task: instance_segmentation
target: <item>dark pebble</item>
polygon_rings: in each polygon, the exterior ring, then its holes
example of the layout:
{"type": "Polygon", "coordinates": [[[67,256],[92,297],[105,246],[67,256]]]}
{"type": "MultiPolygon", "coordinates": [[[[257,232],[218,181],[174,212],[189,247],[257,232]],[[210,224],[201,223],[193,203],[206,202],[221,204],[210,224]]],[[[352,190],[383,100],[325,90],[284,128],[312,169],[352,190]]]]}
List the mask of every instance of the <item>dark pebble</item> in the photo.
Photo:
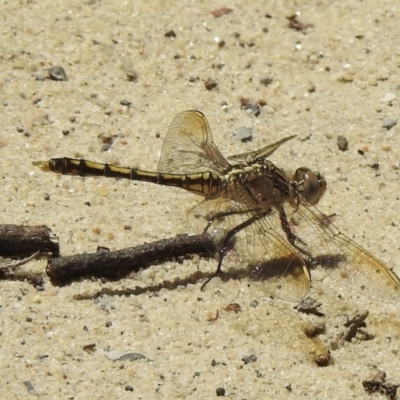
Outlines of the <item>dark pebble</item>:
{"type": "Polygon", "coordinates": [[[132,386],[128,385],[126,385],[125,388],[126,391],[130,391],[133,392],[134,390],[134,388],[132,386]]]}
{"type": "Polygon", "coordinates": [[[248,356],[244,356],[242,359],[242,361],[246,364],[252,363],[257,361],[257,356],[255,355],[250,355],[248,356]]]}
{"type": "Polygon", "coordinates": [[[266,86],[270,85],[273,81],[273,79],[272,75],[266,74],[264,74],[259,77],[259,82],[262,84],[266,86]]]}
{"type": "Polygon", "coordinates": [[[120,103],[122,106],[128,106],[128,107],[133,103],[129,101],[124,99],[125,100],[121,100],[120,103]]]}
{"type": "Polygon", "coordinates": [[[35,390],[31,382],[29,381],[24,381],[24,384],[28,391],[33,391],[35,390]]]}
{"type": "Polygon", "coordinates": [[[209,78],[204,82],[205,86],[208,91],[212,90],[218,86],[217,82],[210,78],[209,78]]]}
{"type": "Polygon", "coordinates": [[[220,387],[216,389],[216,391],[217,397],[221,397],[225,396],[225,389],[222,387],[220,387]]]}
{"type": "Polygon", "coordinates": [[[169,31],[165,33],[165,37],[171,38],[175,38],[176,37],[176,33],[172,30],[169,31]]]}
{"type": "Polygon", "coordinates": [[[57,81],[67,81],[68,79],[65,70],[60,66],[56,66],[49,69],[48,74],[49,72],[50,79],[57,81]]]}
{"type": "Polygon", "coordinates": [[[339,136],[337,140],[337,145],[339,149],[339,150],[343,151],[347,151],[348,149],[348,140],[343,136],[339,136]]]}
{"type": "Polygon", "coordinates": [[[373,169],[378,170],[380,166],[381,165],[377,162],[370,165],[372,166],[369,166],[373,169]]]}

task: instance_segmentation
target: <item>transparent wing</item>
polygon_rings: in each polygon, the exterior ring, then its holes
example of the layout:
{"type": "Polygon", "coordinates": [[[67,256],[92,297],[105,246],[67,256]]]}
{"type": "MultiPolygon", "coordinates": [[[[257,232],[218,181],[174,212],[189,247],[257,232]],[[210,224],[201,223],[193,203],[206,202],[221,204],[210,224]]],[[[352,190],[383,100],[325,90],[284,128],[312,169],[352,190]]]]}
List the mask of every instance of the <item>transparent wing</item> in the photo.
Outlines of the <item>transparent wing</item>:
{"type": "Polygon", "coordinates": [[[302,251],[298,252],[310,263],[318,266],[335,279],[346,286],[358,292],[387,303],[394,303],[400,301],[400,279],[390,268],[341,232],[331,223],[330,219],[322,214],[313,206],[309,204],[300,204],[297,210],[290,210],[291,214],[287,212],[292,231],[300,240],[296,240],[296,245],[302,251]]]}
{"type": "Polygon", "coordinates": [[[310,288],[311,279],[309,271],[304,260],[300,257],[298,253],[283,237],[281,232],[273,228],[269,221],[279,218],[276,212],[272,211],[268,217],[256,221],[248,227],[238,233],[235,237],[235,245],[233,251],[238,253],[239,264],[230,262],[230,258],[227,257],[222,266],[228,270],[234,269],[235,271],[242,272],[249,278],[252,283],[258,286],[267,293],[287,301],[300,302],[306,295],[310,288]]]}
{"type": "Polygon", "coordinates": [[[204,115],[200,111],[191,110],[180,113],[175,117],[170,126],[164,142],[161,155],[158,166],[157,171],[162,173],[181,174],[187,174],[204,172],[209,171],[225,174],[230,166],[227,161],[217,148],[213,141],[210,127],[204,115]]]}
{"type": "Polygon", "coordinates": [[[277,142],[255,151],[247,152],[231,156],[226,159],[232,162],[236,165],[245,165],[253,163],[266,158],[270,156],[274,152],[284,143],[289,140],[293,139],[297,135],[293,135],[282,139],[277,142]]]}
{"type": "MultiPolygon", "coordinates": [[[[251,225],[237,233],[230,244],[230,249],[223,259],[222,266],[223,271],[247,279],[253,284],[258,286],[267,294],[289,301],[300,302],[308,292],[310,287],[310,275],[305,262],[294,248],[286,241],[282,230],[276,221],[276,229],[269,223],[271,219],[279,220],[279,215],[271,209],[269,214],[261,219],[254,221],[251,225]]],[[[233,229],[254,216],[255,212],[246,209],[236,188],[232,185],[227,196],[211,200],[206,199],[189,211],[188,216],[189,223],[197,233],[208,232],[221,240],[233,229]]]]}

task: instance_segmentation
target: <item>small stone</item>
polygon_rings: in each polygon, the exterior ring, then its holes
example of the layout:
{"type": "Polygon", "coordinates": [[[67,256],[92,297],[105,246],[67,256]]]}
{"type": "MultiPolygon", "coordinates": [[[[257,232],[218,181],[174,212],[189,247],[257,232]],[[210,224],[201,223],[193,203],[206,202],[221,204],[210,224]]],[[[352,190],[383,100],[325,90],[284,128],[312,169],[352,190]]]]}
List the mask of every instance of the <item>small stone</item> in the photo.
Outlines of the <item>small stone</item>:
{"type": "Polygon", "coordinates": [[[165,37],[170,38],[174,38],[176,37],[176,33],[172,30],[169,31],[165,33],[165,37]]]}
{"type": "Polygon", "coordinates": [[[140,353],[136,353],[130,352],[132,353],[127,353],[122,356],[121,357],[116,360],[118,361],[134,361],[147,358],[142,354],[140,353]]]}
{"type": "Polygon", "coordinates": [[[372,164],[369,166],[373,169],[378,170],[380,166],[379,162],[377,162],[372,164]]]}
{"type": "Polygon", "coordinates": [[[24,381],[24,384],[28,391],[31,392],[35,391],[35,390],[31,382],[29,381],[24,381]]]}
{"type": "Polygon", "coordinates": [[[235,135],[236,139],[241,141],[242,142],[246,142],[252,140],[252,129],[244,126],[241,127],[239,127],[234,133],[234,137],[235,135]]]}
{"type": "Polygon", "coordinates": [[[389,118],[385,118],[382,123],[382,127],[387,128],[385,129],[389,130],[394,127],[397,123],[397,120],[395,119],[389,118]]]}
{"type": "Polygon", "coordinates": [[[65,70],[60,66],[57,66],[50,68],[48,72],[50,77],[50,79],[57,81],[67,81],[68,79],[65,70]]]}
{"type": "Polygon", "coordinates": [[[222,387],[218,387],[216,390],[217,397],[224,397],[225,395],[225,389],[222,387]]]}
{"type": "Polygon", "coordinates": [[[112,146],[111,144],[103,144],[101,148],[101,151],[104,152],[109,150],[112,146]]]}
{"type": "Polygon", "coordinates": [[[213,11],[212,12],[212,13],[215,18],[219,18],[223,16],[224,15],[231,13],[233,10],[229,8],[219,8],[221,9],[217,9],[213,11]]]}
{"type": "Polygon", "coordinates": [[[123,106],[128,106],[128,107],[133,103],[127,100],[124,99],[120,101],[120,104],[123,106]]]}
{"type": "Polygon", "coordinates": [[[210,78],[208,78],[205,82],[205,86],[208,91],[210,91],[217,87],[218,85],[218,83],[212,79],[210,78]]]}
{"type": "Polygon", "coordinates": [[[132,386],[128,385],[125,386],[125,391],[129,391],[133,392],[134,390],[134,388],[132,386]]]}
{"type": "Polygon", "coordinates": [[[242,361],[246,364],[252,363],[257,361],[257,356],[253,354],[254,355],[244,356],[242,359],[242,361]]]}
{"type": "Polygon", "coordinates": [[[385,94],[380,101],[382,103],[388,103],[390,105],[396,98],[397,97],[396,94],[389,92],[385,94]]]}
{"type": "Polygon", "coordinates": [[[127,77],[129,82],[135,82],[138,80],[139,76],[138,72],[135,70],[133,66],[129,60],[124,60],[122,64],[122,66],[127,77]]]}
{"type": "Polygon", "coordinates": [[[266,86],[270,85],[273,81],[273,79],[272,75],[268,74],[264,74],[259,77],[259,82],[264,85],[266,86]]]}
{"type": "Polygon", "coordinates": [[[348,149],[348,140],[343,136],[339,136],[337,140],[337,145],[339,149],[339,150],[343,151],[347,151],[348,149]]]}

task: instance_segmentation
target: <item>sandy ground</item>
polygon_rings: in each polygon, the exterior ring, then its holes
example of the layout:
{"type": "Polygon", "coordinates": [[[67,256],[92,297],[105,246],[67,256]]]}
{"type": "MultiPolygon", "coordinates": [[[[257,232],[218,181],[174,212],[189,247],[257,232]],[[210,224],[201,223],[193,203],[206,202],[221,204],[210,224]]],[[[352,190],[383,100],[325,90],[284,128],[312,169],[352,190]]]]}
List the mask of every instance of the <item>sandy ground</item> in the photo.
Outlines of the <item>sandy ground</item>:
{"type": "MultiPolygon", "coordinates": [[[[164,2],[160,1],[71,1],[1,1],[0,101],[2,128],[0,132],[1,165],[0,222],[31,225],[46,224],[59,238],[63,255],[95,251],[98,245],[119,249],[191,231],[184,214],[199,200],[192,194],[144,183],[44,174],[30,162],[57,156],[73,156],[155,170],[168,125],[178,112],[189,109],[203,110],[209,120],[215,141],[225,155],[253,150],[292,134],[299,136],[270,157],[278,166],[296,167],[305,165],[322,172],[328,181],[328,190],[318,209],[327,214],[337,213],[335,223],[350,236],[399,272],[399,158],[400,138],[398,124],[389,129],[382,126],[399,117],[399,8],[397,0],[344,2],[240,1],[223,2],[201,1],[164,2]],[[240,97],[266,101],[258,117],[240,108],[240,97]],[[241,126],[253,128],[253,140],[243,144],[232,135],[241,126]],[[48,80],[48,68],[63,65],[69,81],[48,80]],[[299,12],[300,30],[290,29],[287,17],[299,12]],[[337,136],[344,135],[349,143],[349,151],[338,150],[337,136]],[[211,12],[224,6],[234,11],[217,19],[211,12]],[[116,138],[109,150],[102,151],[104,135],[116,138]],[[210,92],[204,85],[209,77],[219,84],[210,92]],[[129,82],[126,71],[134,69],[138,80],[129,82]],[[273,79],[268,85],[260,82],[266,75],[273,79]],[[173,29],[177,37],[164,36],[173,29]]],[[[43,288],[36,288],[27,282],[0,280],[1,347],[0,352],[0,394],[1,398],[82,399],[200,399],[217,397],[216,388],[224,388],[226,397],[234,399],[369,399],[361,383],[378,369],[385,370],[389,382],[400,383],[399,343],[400,327],[399,305],[382,303],[327,282],[317,273],[311,295],[322,303],[323,318],[295,311],[294,304],[270,298],[239,280],[213,280],[203,293],[200,283],[121,297],[117,291],[151,286],[216,268],[216,262],[196,259],[154,266],[132,279],[113,282],[85,279],[63,287],[53,286],[45,274],[46,260],[33,261],[22,269],[45,276],[43,288]],[[363,334],[333,348],[348,316],[369,310],[363,334]],[[304,335],[306,325],[324,323],[326,331],[313,340],[304,335]],[[314,357],[330,349],[331,363],[325,367],[317,366],[314,357]],[[142,359],[114,360],[124,353],[141,353],[142,359]],[[242,306],[239,313],[223,311],[230,302],[242,306]],[[93,352],[83,350],[86,345],[95,345],[93,352]],[[246,363],[242,359],[250,355],[257,356],[246,363]],[[96,296],[104,288],[110,295],[96,296]]],[[[385,398],[376,393],[370,398],[385,398]]]]}

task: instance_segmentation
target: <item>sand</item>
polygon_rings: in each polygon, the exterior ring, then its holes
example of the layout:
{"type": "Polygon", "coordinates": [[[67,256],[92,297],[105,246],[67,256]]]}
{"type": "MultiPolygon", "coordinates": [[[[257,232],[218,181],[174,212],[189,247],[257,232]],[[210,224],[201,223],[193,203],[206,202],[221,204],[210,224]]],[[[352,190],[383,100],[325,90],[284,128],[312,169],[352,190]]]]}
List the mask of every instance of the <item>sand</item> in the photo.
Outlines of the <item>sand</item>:
{"type": "MultiPolygon", "coordinates": [[[[399,8],[395,0],[352,2],[286,2],[139,1],[72,1],[66,2],[34,1],[2,2],[0,92],[2,128],[0,132],[1,166],[0,222],[4,224],[47,225],[59,238],[62,255],[96,251],[97,246],[119,249],[190,232],[185,212],[200,200],[195,195],[150,184],[97,178],[66,177],[40,171],[30,162],[59,156],[82,157],[155,171],[167,129],[175,114],[188,109],[199,109],[208,117],[216,144],[227,155],[254,150],[294,133],[298,136],[270,157],[277,165],[287,168],[306,166],[324,174],[329,189],[317,207],[327,215],[335,213],[336,226],[400,273],[399,250],[399,126],[392,123],[399,117],[399,8]],[[241,98],[265,102],[258,117],[241,108],[241,98]],[[232,134],[243,126],[253,129],[253,139],[243,144],[232,134]],[[62,65],[69,80],[50,81],[48,69],[62,65]],[[348,151],[341,151],[336,144],[340,134],[348,140],[348,151]],[[228,6],[233,12],[217,18],[210,12],[228,6]],[[212,78],[219,86],[208,91],[204,82],[212,78]],[[292,29],[287,17],[299,13],[292,29]],[[113,141],[108,151],[103,146],[107,137],[113,141]],[[138,79],[127,79],[133,70],[138,79]]],[[[131,279],[114,282],[85,278],[65,286],[54,286],[45,274],[46,259],[35,260],[20,269],[45,277],[39,288],[25,281],[0,280],[1,347],[0,352],[0,394],[2,398],[79,399],[201,399],[217,397],[217,388],[224,388],[226,397],[234,399],[366,399],[362,383],[378,369],[386,371],[388,382],[400,383],[399,341],[400,329],[399,304],[385,304],[333,283],[317,272],[310,295],[322,303],[320,317],[296,311],[295,304],[272,298],[242,280],[214,280],[201,292],[202,281],[155,291],[138,290],[138,295],[120,295],[125,289],[133,291],[216,269],[216,261],[196,259],[155,265],[131,279]],[[369,310],[364,331],[347,343],[338,339],[349,316],[369,310]],[[326,331],[312,340],[305,335],[306,326],[323,323],[326,331]],[[332,355],[328,367],[316,365],[315,356],[332,355]],[[231,302],[240,304],[239,313],[224,310],[231,302]]],[[[376,393],[370,398],[385,398],[376,393]]]]}

